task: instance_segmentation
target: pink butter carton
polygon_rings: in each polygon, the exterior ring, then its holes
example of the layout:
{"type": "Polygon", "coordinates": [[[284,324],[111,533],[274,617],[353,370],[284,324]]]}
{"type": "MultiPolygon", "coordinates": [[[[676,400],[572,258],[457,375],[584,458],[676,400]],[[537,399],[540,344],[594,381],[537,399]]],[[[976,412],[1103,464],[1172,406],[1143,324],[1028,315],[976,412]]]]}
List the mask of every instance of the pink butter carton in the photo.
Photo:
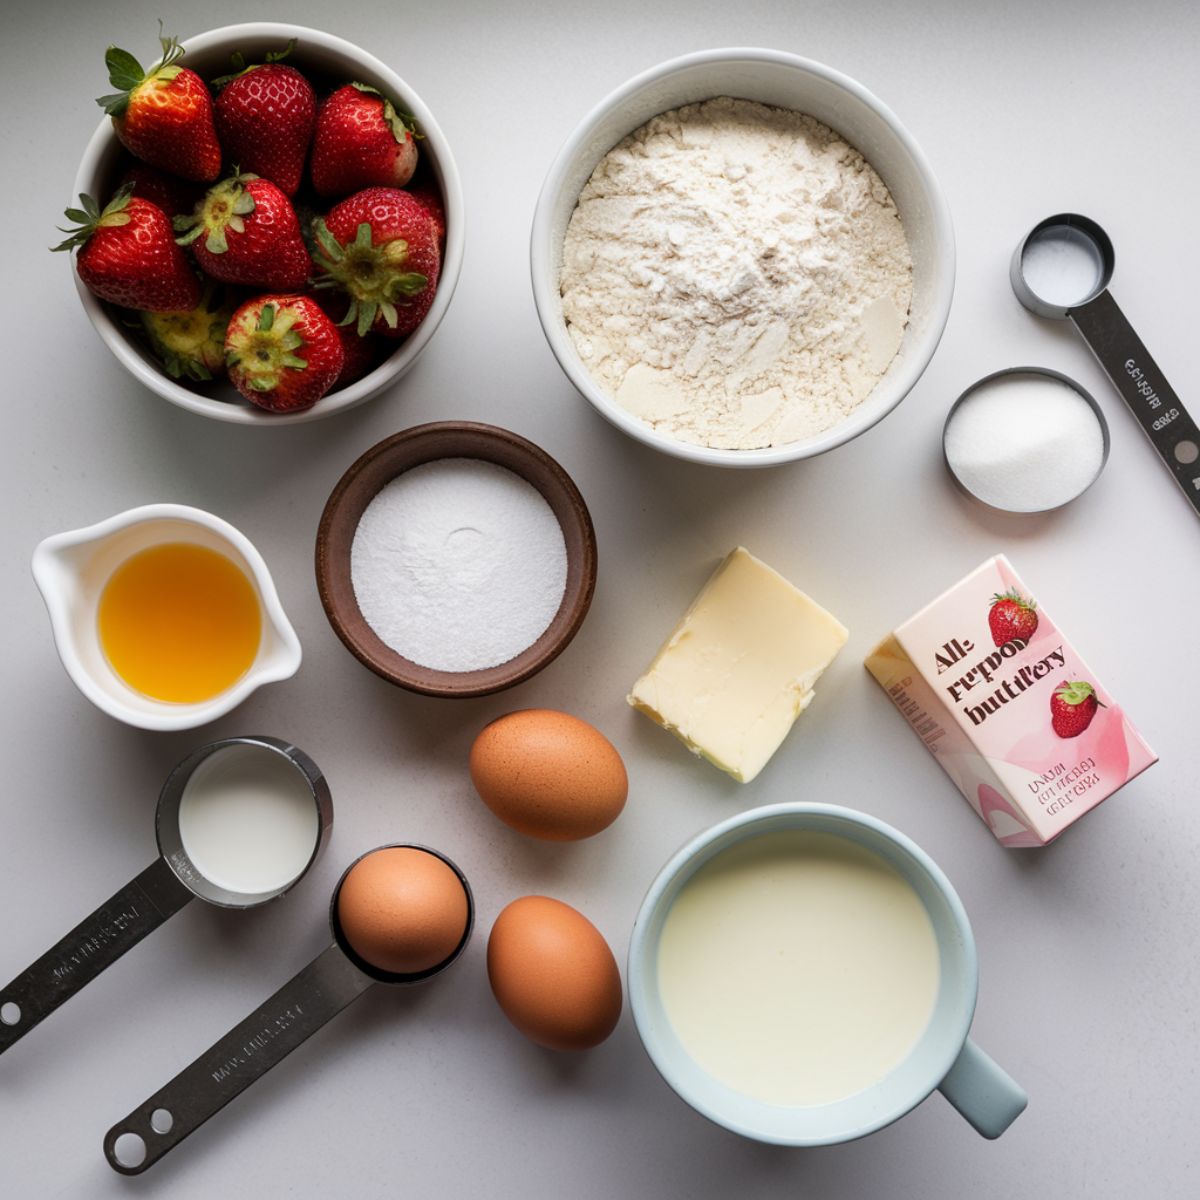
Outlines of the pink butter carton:
{"type": "Polygon", "coordinates": [[[866,659],[867,668],[996,837],[1006,847],[1042,846],[1158,760],[1123,712],[1002,555],[990,559],[887,636],[866,659]]]}

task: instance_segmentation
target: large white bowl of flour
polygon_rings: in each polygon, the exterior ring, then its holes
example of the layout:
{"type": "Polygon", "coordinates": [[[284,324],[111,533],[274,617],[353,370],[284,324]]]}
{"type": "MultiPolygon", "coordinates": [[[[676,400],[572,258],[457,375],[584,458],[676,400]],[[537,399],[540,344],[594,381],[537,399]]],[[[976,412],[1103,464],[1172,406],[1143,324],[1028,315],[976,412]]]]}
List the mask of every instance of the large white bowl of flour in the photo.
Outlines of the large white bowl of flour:
{"type": "Polygon", "coordinates": [[[573,385],[605,417],[634,438],[680,458],[723,466],[767,466],[820,454],[857,436],[886,416],[916,384],[941,339],[953,293],[955,250],[949,208],[921,150],[889,109],[858,83],[824,65],[790,54],[765,49],[720,49],[675,58],[630,80],[593,108],[562,147],[542,187],[531,232],[531,274],[537,312],[551,349],[573,385]],[[807,172],[801,189],[783,187],[782,171],[807,172]],[[679,150],[707,138],[703,155],[679,150]],[[764,144],[742,146],[747,132],[764,144]],[[766,133],[751,126],[759,113],[766,133]],[[904,236],[897,247],[896,216],[904,236]]]}

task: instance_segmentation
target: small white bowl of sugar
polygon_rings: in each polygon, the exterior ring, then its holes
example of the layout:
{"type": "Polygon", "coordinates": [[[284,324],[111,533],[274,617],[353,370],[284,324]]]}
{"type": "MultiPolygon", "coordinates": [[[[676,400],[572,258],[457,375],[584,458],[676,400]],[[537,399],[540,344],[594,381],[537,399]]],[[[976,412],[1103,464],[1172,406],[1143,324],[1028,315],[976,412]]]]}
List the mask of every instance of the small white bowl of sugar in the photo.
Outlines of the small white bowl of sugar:
{"type": "Polygon", "coordinates": [[[943,430],[943,451],[948,470],[962,490],[992,509],[1015,513],[1038,513],[1060,508],[1086,491],[1099,476],[1107,460],[1110,442],[1107,423],[1095,399],[1066,375],[1046,368],[1018,367],[994,372],[969,387],[951,407],[943,430]]]}

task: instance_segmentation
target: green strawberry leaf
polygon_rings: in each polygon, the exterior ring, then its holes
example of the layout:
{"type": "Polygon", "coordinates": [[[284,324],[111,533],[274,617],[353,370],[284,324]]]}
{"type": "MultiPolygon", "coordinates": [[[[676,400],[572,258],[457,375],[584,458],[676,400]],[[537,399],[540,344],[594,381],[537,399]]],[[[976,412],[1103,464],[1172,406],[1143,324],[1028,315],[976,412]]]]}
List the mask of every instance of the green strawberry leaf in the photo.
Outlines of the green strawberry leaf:
{"type": "Polygon", "coordinates": [[[428,283],[428,278],[423,273],[411,272],[397,276],[392,283],[392,291],[407,296],[415,296],[424,290],[428,283]]]}
{"type": "Polygon", "coordinates": [[[1025,597],[1013,588],[1001,594],[994,594],[989,602],[992,606],[1003,601],[1011,601],[1024,609],[1035,610],[1037,606],[1035,601],[1031,598],[1025,597]]]}
{"type": "Polygon", "coordinates": [[[59,231],[70,235],[65,240],[51,247],[52,251],[66,251],[85,244],[99,226],[112,227],[128,224],[131,218],[126,211],[134,186],[130,183],[121,186],[102,211],[94,197],[83,193],[79,195],[80,207],[65,209],[65,216],[78,224],[76,228],[59,227],[59,231]]]}
{"type": "Polygon", "coordinates": [[[273,327],[275,315],[275,305],[268,303],[263,306],[256,328],[260,332],[269,332],[273,327]]]}
{"type": "Polygon", "coordinates": [[[395,105],[390,100],[384,99],[383,118],[389,126],[395,141],[399,144],[404,144],[410,137],[417,138],[421,137],[417,129],[415,119],[411,114],[395,105]]]}
{"type": "Polygon", "coordinates": [[[265,52],[262,62],[247,65],[245,55],[239,50],[235,50],[229,57],[233,72],[210,80],[210,87],[215,90],[219,90],[235,79],[247,74],[261,66],[283,61],[291,55],[297,44],[297,39],[292,38],[282,50],[270,51],[265,52]]]}
{"type": "Polygon", "coordinates": [[[124,92],[102,96],[96,99],[96,103],[111,117],[119,117],[123,115],[128,106],[129,98],[129,93],[124,92]]]}
{"type": "Polygon", "coordinates": [[[423,136],[418,132],[414,116],[402,109],[377,89],[372,86],[353,80],[349,85],[363,94],[380,98],[383,102],[382,117],[389,126],[396,142],[401,145],[411,136],[419,138],[423,136]]]}
{"type": "Polygon", "coordinates": [[[1054,694],[1064,703],[1070,706],[1077,706],[1084,703],[1090,698],[1094,698],[1098,706],[1105,707],[1095,694],[1095,687],[1087,681],[1067,681],[1059,685],[1054,694]]]}
{"type": "Polygon", "coordinates": [[[336,262],[340,260],[343,252],[342,247],[327,226],[323,219],[317,217],[313,223],[313,230],[320,248],[324,253],[325,257],[331,262],[336,262]]]}
{"type": "Polygon", "coordinates": [[[279,51],[268,51],[264,56],[264,63],[271,63],[283,61],[291,55],[297,46],[297,38],[291,38],[285,47],[279,51]]]}
{"type": "Polygon", "coordinates": [[[108,69],[110,84],[125,94],[137,87],[144,79],[147,74],[137,59],[129,52],[110,44],[105,53],[105,63],[108,69]]]}

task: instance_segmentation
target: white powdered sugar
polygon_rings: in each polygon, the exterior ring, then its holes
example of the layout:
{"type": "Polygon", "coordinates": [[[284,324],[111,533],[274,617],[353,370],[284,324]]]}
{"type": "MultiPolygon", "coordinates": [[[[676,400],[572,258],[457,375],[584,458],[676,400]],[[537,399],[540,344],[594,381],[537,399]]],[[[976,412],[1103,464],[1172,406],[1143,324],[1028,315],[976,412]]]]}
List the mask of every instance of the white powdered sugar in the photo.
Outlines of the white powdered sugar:
{"type": "Polygon", "coordinates": [[[912,296],[912,259],[895,204],[882,181],[860,153],[812,116],[725,96],[660,114],[626,138],[602,159],[582,191],[566,232],[560,281],[564,315],[580,356],[599,386],[630,412],[677,439],[714,447],[745,449],[789,443],[829,429],[854,411],[886,371],[901,342],[912,296]]]}
{"type": "Polygon", "coordinates": [[[562,529],[543,495],[519,475],[495,464],[475,459],[442,459],[411,468],[384,486],[362,513],[351,548],[351,582],[363,618],[386,645],[413,662],[432,669],[453,672],[478,670],[506,663],[535,642],[555,618],[567,585],[567,555],[562,529]]]}

